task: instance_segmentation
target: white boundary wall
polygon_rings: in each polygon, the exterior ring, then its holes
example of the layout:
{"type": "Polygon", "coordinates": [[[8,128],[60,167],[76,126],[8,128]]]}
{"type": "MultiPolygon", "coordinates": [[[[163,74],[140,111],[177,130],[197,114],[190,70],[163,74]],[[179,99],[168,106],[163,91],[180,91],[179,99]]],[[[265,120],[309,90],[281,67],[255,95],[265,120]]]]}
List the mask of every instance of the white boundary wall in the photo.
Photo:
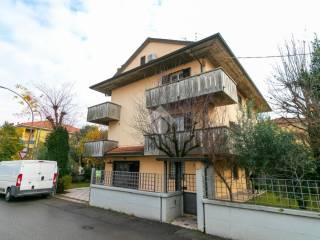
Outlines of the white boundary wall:
{"type": "Polygon", "coordinates": [[[93,206],[116,211],[128,214],[131,214],[138,217],[161,221],[162,222],[170,222],[177,217],[183,215],[183,196],[181,192],[169,193],[164,193],[144,192],[138,190],[114,187],[110,187],[98,185],[91,185],[90,194],[90,205],[93,206]]]}
{"type": "Polygon", "coordinates": [[[273,240],[277,239],[300,240],[320,240],[320,213],[271,207],[244,204],[204,199],[203,201],[205,216],[205,231],[210,234],[222,237],[238,240],[273,240]]]}

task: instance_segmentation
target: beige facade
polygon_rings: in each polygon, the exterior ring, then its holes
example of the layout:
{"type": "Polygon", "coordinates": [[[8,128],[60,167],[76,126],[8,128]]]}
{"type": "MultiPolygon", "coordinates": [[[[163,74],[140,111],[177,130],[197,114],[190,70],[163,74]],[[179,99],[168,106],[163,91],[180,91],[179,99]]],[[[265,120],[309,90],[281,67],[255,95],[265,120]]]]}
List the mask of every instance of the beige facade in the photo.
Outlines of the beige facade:
{"type": "MultiPolygon", "coordinates": [[[[114,77],[93,86],[91,88],[110,95],[113,103],[121,106],[121,117],[115,121],[108,121],[108,138],[113,141],[116,141],[118,146],[116,149],[110,149],[102,156],[105,161],[105,171],[111,171],[115,170],[115,163],[124,162],[138,162],[139,164],[134,166],[136,171],[143,173],[165,174],[165,168],[168,171],[169,164],[165,165],[163,161],[159,161],[157,154],[151,154],[147,156],[143,150],[125,151],[121,152],[124,148],[146,147],[143,136],[134,129],[134,117],[137,112],[137,104],[142,102],[146,104],[146,91],[161,86],[161,78],[181,70],[190,68],[190,78],[194,76],[199,76],[194,81],[201,81],[201,77],[206,73],[218,70],[223,73],[225,77],[236,89],[236,96],[228,96],[228,92],[221,92],[217,94],[216,101],[223,95],[230,99],[224,104],[217,105],[211,104],[208,113],[208,117],[211,121],[213,127],[229,127],[232,122],[236,123],[240,114],[238,106],[245,105],[248,100],[254,100],[260,108],[269,109],[268,105],[247,74],[238,62],[232,58],[233,54],[225,43],[221,36],[218,34],[196,43],[191,43],[163,40],[146,41],[129,59],[120,69],[114,77]],[[152,53],[157,58],[141,65],[141,58],[146,57],[152,53]]],[[[199,155],[193,156],[193,160],[183,161],[183,169],[185,174],[195,174],[196,169],[202,168],[207,165],[204,162],[205,154],[199,155]]],[[[226,169],[225,174],[229,180],[234,182],[232,187],[233,191],[237,191],[239,184],[245,187],[246,183],[240,182],[232,177],[232,169],[226,169]]],[[[221,194],[226,191],[221,180],[216,180],[216,187],[221,187],[221,194]]],[[[238,169],[239,178],[242,179],[245,175],[244,170],[238,169]]],[[[231,154],[225,154],[222,162],[227,161],[231,154]]],[[[215,80],[209,76],[211,83],[215,80]]]]}
{"type": "Polygon", "coordinates": [[[163,42],[149,42],[128,65],[122,72],[125,72],[140,66],[140,61],[141,57],[145,56],[146,57],[150,54],[154,54],[158,58],[170,53],[181,48],[185,46],[185,44],[161,43],[163,42]]]}
{"type": "MultiPolygon", "coordinates": [[[[186,68],[191,68],[191,74],[195,75],[200,73],[200,65],[196,60],[191,62],[163,72],[159,74],[146,78],[140,80],[128,85],[115,89],[112,93],[112,102],[121,105],[121,114],[122,116],[118,122],[114,122],[110,123],[109,128],[109,138],[119,142],[119,146],[132,146],[143,145],[143,137],[138,135],[133,126],[134,116],[137,110],[137,103],[141,102],[145,102],[145,90],[155,87],[159,85],[161,77],[173,72],[186,68]]],[[[214,68],[210,68],[208,63],[206,70],[210,70],[214,68]]]]}

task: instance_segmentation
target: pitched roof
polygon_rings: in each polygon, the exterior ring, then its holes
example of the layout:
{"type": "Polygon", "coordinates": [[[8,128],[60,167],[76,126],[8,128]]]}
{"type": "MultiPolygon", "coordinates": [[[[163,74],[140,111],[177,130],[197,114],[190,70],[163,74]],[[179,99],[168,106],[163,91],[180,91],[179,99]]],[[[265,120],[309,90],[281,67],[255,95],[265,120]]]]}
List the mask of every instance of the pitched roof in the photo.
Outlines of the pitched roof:
{"type": "MultiPolygon", "coordinates": [[[[34,122],[27,122],[18,124],[17,126],[33,127],[36,128],[52,130],[52,127],[49,121],[36,121],[34,122]]],[[[80,131],[80,129],[70,125],[63,125],[69,133],[74,133],[80,131]]]]}
{"type": "Polygon", "coordinates": [[[143,153],[144,151],[144,146],[121,146],[123,147],[119,147],[115,148],[108,152],[108,156],[110,154],[136,154],[143,153]]]}
{"type": "MultiPolygon", "coordinates": [[[[249,84],[244,87],[238,84],[239,90],[244,90],[248,87],[257,99],[257,103],[261,105],[261,108],[267,111],[271,111],[271,108],[257,87],[225,41],[219,32],[215,34],[196,42],[192,42],[183,47],[147,63],[124,72],[120,72],[112,77],[108,79],[93,85],[90,88],[99,92],[110,95],[113,89],[117,88],[130,83],[149,76],[154,75],[158,68],[163,68],[164,66],[168,69],[173,68],[178,61],[181,64],[194,60],[194,55],[199,54],[199,56],[209,49],[216,43],[223,48],[230,58],[234,65],[241,73],[240,82],[242,78],[249,84]]],[[[228,65],[232,65],[228,63],[223,64],[228,65]]],[[[212,54],[210,50],[207,52],[212,54]]]]}
{"type": "Polygon", "coordinates": [[[123,65],[119,68],[114,76],[116,76],[122,73],[122,72],[129,64],[144,48],[148,43],[152,42],[156,42],[174,44],[188,45],[194,42],[192,41],[178,40],[168,39],[154,38],[148,37],[138,48],[128,59],[123,65]]]}
{"type": "Polygon", "coordinates": [[[277,124],[287,124],[298,123],[301,121],[297,118],[289,118],[282,117],[278,118],[272,119],[272,123],[273,122],[277,124]]]}

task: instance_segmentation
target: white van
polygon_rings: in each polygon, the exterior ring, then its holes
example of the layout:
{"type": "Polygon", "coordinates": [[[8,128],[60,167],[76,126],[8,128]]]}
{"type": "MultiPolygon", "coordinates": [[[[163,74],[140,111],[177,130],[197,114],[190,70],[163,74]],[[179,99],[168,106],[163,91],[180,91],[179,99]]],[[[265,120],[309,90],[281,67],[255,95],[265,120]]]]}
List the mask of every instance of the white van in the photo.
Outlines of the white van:
{"type": "Polygon", "coordinates": [[[55,193],[55,190],[58,173],[57,162],[53,161],[39,160],[13,160],[11,161],[4,161],[0,162],[0,194],[5,194],[6,201],[10,201],[14,197],[19,197],[29,195],[47,195],[55,193]]]}

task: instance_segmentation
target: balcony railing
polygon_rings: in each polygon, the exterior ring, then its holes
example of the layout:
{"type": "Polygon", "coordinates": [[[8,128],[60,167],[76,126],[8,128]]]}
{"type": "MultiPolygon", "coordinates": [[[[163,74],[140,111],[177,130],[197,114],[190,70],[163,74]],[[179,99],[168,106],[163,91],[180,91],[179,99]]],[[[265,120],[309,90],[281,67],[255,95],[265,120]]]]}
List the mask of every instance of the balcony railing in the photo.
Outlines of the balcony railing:
{"type": "Polygon", "coordinates": [[[120,105],[109,102],[104,102],[106,103],[99,104],[88,108],[87,121],[93,123],[101,124],[106,125],[111,121],[116,121],[120,120],[120,111],[121,107],[120,105]]]}
{"type": "MultiPolygon", "coordinates": [[[[229,128],[224,126],[220,127],[201,129],[197,129],[194,134],[195,136],[192,140],[187,146],[190,147],[198,145],[199,147],[195,148],[189,153],[194,154],[205,154],[208,150],[213,151],[218,154],[233,154],[233,150],[231,141],[230,136],[229,128]]],[[[156,146],[155,141],[150,138],[150,134],[145,136],[144,154],[147,155],[166,155],[160,151],[156,146]]],[[[190,136],[191,132],[189,131],[183,131],[181,132],[177,132],[177,136],[179,147],[181,150],[184,143],[188,140],[190,140],[190,136]]],[[[161,138],[163,142],[171,147],[174,152],[174,147],[173,142],[171,142],[165,137],[165,133],[154,138],[157,142],[157,139],[161,138]]]]}
{"type": "Polygon", "coordinates": [[[187,78],[177,82],[166,85],[159,86],[151,89],[146,90],[146,104],[147,108],[151,108],[188,99],[196,97],[206,96],[204,95],[212,94],[216,105],[225,105],[237,103],[238,100],[237,93],[236,83],[220,68],[204,73],[187,78]]]}
{"type": "Polygon", "coordinates": [[[118,142],[117,141],[107,140],[96,140],[98,141],[94,141],[86,142],[84,145],[84,156],[87,157],[102,157],[109,151],[114,148],[118,146],[118,142]]]}

